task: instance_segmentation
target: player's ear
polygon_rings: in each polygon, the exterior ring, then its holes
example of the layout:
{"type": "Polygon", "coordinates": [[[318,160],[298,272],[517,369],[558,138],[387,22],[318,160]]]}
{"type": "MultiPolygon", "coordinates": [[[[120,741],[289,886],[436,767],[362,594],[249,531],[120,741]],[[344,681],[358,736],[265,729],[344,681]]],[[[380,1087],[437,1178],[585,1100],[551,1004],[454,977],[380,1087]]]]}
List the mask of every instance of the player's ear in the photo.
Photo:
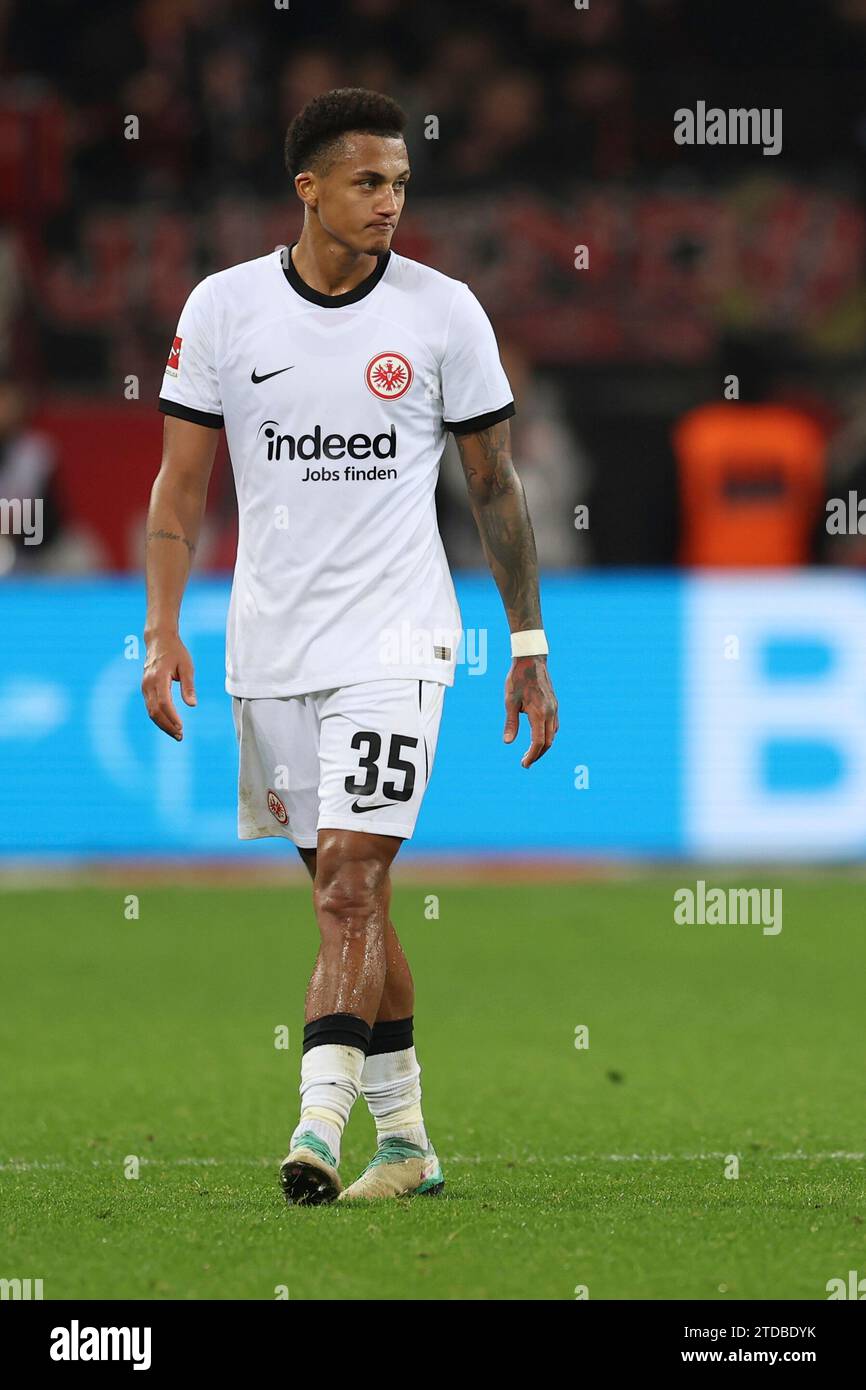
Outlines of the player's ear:
{"type": "Polygon", "coordinates": [[[295,176],[294,183],[297,195],[307,207],[314,209],[317,204],[317,193],[315,175],[309,171],[305,171],[295,176]]]}

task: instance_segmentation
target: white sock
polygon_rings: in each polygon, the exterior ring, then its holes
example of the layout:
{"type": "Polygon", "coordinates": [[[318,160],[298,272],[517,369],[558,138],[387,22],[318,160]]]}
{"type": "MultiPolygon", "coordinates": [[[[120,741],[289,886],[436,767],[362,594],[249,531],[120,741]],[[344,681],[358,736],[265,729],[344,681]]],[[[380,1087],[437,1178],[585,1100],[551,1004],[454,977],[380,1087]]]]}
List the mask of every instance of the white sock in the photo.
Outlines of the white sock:
{"type": "Polygon", "coordinates": [[[376,1125],[378,1144],[391,1137],[399,1137],[424,1149],[429,1145],[421,1109],[420,1067],[413,1046],[407,1049],[367,1056],[362,1071],[361,1088],[376,1125]]]}
{"type": "Polygon", "coordinates": [[[349,1045],[322,1044],[309,1049],[302,1057],[300,1090],[301,1100],[301,1117],[291,1139],[290,1148],[294,1146],[299,1135],[305,1131],[311,1132],[326,1142],[339,1164],[341,1137],[353,1105],[359,1094],[365,1055],[361,1049],[349,1045]]]}

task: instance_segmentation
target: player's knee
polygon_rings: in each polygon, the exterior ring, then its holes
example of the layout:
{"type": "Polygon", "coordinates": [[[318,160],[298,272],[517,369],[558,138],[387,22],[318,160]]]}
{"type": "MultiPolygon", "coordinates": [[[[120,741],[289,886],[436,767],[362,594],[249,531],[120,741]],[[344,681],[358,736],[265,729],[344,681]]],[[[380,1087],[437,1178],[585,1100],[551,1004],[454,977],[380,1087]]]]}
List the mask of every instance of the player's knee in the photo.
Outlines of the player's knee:
{"type": "Polygon", "coordinates": [[[387,866],[374,856],[339,861],[319,854],[314,894],[316,909],[320,917],[346,924],[346,930],[363,929],[365,923],[380,915],[377,910],[384,900],[387,866]]]}

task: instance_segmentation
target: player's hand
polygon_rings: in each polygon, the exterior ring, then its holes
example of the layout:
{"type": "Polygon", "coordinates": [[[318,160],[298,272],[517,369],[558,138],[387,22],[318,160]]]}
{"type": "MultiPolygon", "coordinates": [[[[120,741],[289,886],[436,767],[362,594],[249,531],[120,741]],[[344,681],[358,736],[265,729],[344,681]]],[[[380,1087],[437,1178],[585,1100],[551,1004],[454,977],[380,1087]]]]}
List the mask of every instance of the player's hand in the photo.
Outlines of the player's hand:
{"type": "Polygon", "coordinates": [[[147,638],[147,651],[141,688],[149,717],[162,730],[180,742],[183,737],[183,726],[172,699],[172,681],[179,681],[183,700],[187,706],[195,706],[197,702],[194,686],[194,669],[190,653],[176,633],[163,635],[155,634],[147,638]]]}
{"type": "Polygon", "coordinates": [[[529,720],[532,739],[531,745],[521,760],[521,766],[529,767],[550,748],[559,726],[557,701],[550,680],[545,656],[529,656],[514,659],[505,684],[506,721],[503,738],[506,743],[512,743],[518,734],[520,712],[525,713],[529,720]]]}

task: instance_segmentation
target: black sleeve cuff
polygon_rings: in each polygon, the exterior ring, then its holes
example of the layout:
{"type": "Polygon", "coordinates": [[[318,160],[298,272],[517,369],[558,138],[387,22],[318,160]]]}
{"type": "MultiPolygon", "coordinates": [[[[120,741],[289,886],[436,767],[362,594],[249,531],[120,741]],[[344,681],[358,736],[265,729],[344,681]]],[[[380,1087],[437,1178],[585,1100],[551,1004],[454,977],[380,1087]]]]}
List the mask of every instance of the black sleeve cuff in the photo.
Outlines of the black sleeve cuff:
{"type": "Polygon", "coordinates": [[[506,405],[498,409],[470,419],[455,422],[443,421],[445,429],[456,435],[463,435],[484,430],[512,416],[517,412],[513,400],[506,405]]]}
{"type": "Polygon", "coordinates": [[[225,425],[223,415],[197,410],[164,397],[160,397],[158,402],[160,411],[165,414],[189,421],[209,428],[220,429],[225,425]]]}

